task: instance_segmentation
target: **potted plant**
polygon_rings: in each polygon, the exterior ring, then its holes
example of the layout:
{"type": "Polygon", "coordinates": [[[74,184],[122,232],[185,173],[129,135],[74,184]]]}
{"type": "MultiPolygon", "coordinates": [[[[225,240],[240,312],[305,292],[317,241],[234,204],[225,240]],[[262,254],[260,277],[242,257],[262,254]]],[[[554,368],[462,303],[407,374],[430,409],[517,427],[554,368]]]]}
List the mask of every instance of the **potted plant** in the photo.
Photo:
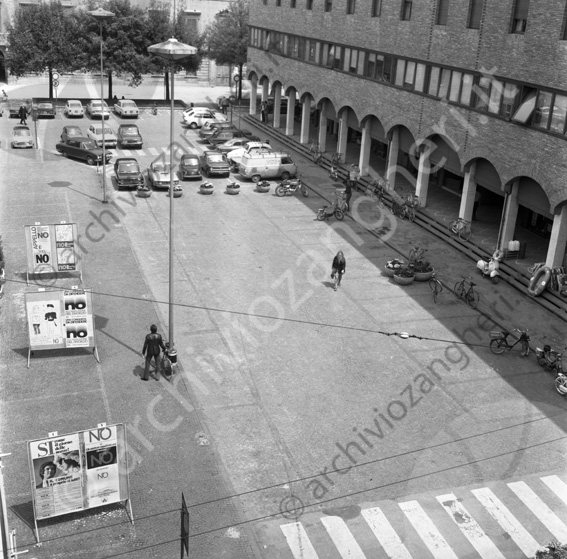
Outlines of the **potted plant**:
{"type": "Polygon", "coordinates": [[[400,259],[393,259],[388,261],[385,267],[385,274],[389,277],[393,277],[396,270],[400,269],[406,265],[405,261],[404,261],[400,259]]]}
{"type": "Polygon", "coordinates": [[[178,185],[174,185],[173,190],[173,194],[174,198],[182,197],[183,191],[181,186],[177,184],[178,185]]]}
{"type": "Polygon", "coordinates": [[[147,198],[151,196],[152,190],[145,184],[141,186],[140,185],[137,189],[137,193],[136,194],[138,197],[147,198]]]}
{"type": "Polygon", "coordinates": [[[412,284],[415,279],[415,273],[412,265],[408,265],[400,268],[396,270],[393,276],[394,281],[400,285],[408,285],[412,284]]]}
{"type": "Polygon", "coordinates": [[[256,191],[258,192],[265,193],[269,191],[270,189],[270,184],[267,180],[263,180],[256,183],[256,191]]]}
{"type": "Polygon", "coordinates": [[[200,185],[200,190],[201,194],[212,194],[214,190],[214,186],[211,182],[207,181],[200,185]]]}
{"type": "Polygon", "coordinates": [[[432,276],[433,272],[433,268],[428,260],[421,260],[413,263],[413,269],[415,273],[415,281],[428,281],[432,276]]]}
{"type": "Polygon", "coordinates": [[[233,195],[239,194],[240,190],[240,185],[233,181],[228,183],[227,182],[226,191],[227,193],[233,195]]]}

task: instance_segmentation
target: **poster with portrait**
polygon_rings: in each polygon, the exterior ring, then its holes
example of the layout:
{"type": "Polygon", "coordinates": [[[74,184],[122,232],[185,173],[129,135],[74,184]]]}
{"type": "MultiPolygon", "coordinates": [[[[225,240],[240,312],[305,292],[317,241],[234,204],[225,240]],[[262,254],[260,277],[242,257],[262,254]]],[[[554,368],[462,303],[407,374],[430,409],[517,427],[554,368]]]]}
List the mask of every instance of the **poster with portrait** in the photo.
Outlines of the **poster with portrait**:
{"type": "Polygon", "coordinates": [[[79,261],[77,252],[78,228],[76,223],[44,224],[24,225],[25,234],[28,274],[41,274],[63,272],[70,272],[79,270],[79,261]]]}
{"type": "Polygon", "coordinates": [[[94,319],[92,305],[92,295],[90,289],[69,289],[52,291],[41,290],[25,293],[25,302],[31,351],[60,348],[95,347],[94,319]]]}
{"type": "Polygon", "coordinates": [[[124,425],[120,424],[108,426],[102,424],[98,428],[27,442],[30,461],[30,475],[36,521],[127,500],[129,493],[126,453],[126,443],[124,425]]]}

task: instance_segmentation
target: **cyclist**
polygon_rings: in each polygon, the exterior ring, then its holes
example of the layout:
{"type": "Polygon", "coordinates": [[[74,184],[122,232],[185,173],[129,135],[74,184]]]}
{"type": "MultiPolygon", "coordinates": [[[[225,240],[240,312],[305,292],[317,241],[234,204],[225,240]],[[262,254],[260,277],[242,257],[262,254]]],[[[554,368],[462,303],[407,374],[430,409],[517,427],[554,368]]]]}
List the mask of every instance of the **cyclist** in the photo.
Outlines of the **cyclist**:
{"type": "Polygon", "coordinates": [[[340,287],[342,277],[346,270],[346,260],[342,251],[338,251],[333,260],[331,278],[335,279],[335,275],[337,277],[334,288],[335,292],[337,289],[339,285],[340,287]]]}

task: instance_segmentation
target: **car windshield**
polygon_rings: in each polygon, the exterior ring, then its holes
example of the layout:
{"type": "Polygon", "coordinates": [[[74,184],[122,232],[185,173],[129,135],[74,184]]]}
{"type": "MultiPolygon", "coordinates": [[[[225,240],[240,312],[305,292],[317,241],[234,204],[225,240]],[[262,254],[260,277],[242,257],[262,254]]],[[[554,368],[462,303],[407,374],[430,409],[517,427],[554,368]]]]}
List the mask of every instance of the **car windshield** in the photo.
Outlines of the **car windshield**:
{"type": "MultiPolygon", "coordinates": [[[[92,101],[91,104],[94,107],[92,108],[96,108],[100,109],[101,107],[101,102],[99,101],[92,101]]],[[[107,103],[105,101],[104,103],[104,108],[107,109],[108,107],[107,103]]]]}
{"type": "Polygon", "coordinates": [[[119,164],[118,171],[121,173],[129,173],[134,174],[139,172],[139,170],[138,165],[134,162],[124,162],[119,164]]]}
{"type": "MultiPolygon", "coordinates": [[[[100,128],[96,128],[95,130],[95,134],[100,135],[102,135],[102,127],[100,128]]],[[[112,130],[109,128],[104,127],[104,133],[107,134],[112,134],[112,130]]]]}
{"type": "Polygon", "coordinates": [[[170,167],[169,165],[165,165],[160,163],[158,164],[154,164],[153,167],[152,167],[155,172],[162,173],[169,173],[170,167]]]}
{"type": "Polygon", "coordinates": [[[126,128],[121,128],[121,134],[124,135],[135,136],[139,135],[138,130],[136,127],[124,127],[126,128]]]}
{"type": "Polygon", "coordinates": [[[69,128],[64,130],[64,132],[69,136],[74,136],[81,135],[81,133],[80,129],[76,128],[69,128]]]}
{"type": "Polygon", "coordinates": [[[135,102],[131,101],[123,101],[122,104],[123,107],[136,108],[136,106],[135,102]]]}
{"type": "Polygon", "coordinates": [[[92,141],[86,141],[82,143],[82,147],[85,149],[96,149],[96,144],[92,141]]]}
{"type": "Polygon", "coordinates": [[[79,108],[81,107],[81,103],[77,101],[74,102],[70,101],[72,102],[68,102],[68,106],[74,108],[79,108]]]}
{"type": "Polygon", "coordinates": [[[52,105],[49,103],[41,103],[37,106],[39,106],[39,108],[52,108],[52,105]]]}
{"type": "Polygon", "coordinates": [[[186,165],[197,165],[198,163],[197,158],[194,156],[184,156],[182,159],[182,163],[186,165]]]}
{"type": "Polygon", "coordinates": [[[16,136],[30,136],[30,131],[26,129],[16,129],[13,131],[13,135],[16,136]]]}
{"type": "Polygon", "coordinates": [[[220,162],[224,161],[224,156],[221,154],[209,153],[211,154],[207,154],[210,161],[215,162],[220,162]]]}

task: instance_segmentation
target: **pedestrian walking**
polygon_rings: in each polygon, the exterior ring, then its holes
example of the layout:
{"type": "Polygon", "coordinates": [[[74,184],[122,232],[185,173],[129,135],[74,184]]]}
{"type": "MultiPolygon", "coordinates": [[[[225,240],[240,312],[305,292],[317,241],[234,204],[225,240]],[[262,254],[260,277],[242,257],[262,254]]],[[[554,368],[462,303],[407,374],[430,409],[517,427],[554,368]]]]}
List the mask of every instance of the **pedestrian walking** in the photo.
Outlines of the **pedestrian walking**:
{"type": "Polygon", "coordinates": [[[22,104],[18,112],[18,115],[20,119],[20,123],[21,125],[25,125],[28,123],[26,122],[28,114],[26,106],[22,104]]]}
{"type": "Polygon", "coordinates": [[[336,291],[341,282],[342,277],[346,270],[346,260],[342,251],[338,251],[333,260],[331,278],[335,279],[335,276],[338,276],[335,283],[334,290],[336,291]]]}
{"type": "Polygon", "coordinates": [[[165,352],[165,346],[161,335],[157,333],[157,325],[152,324],[150,328],[150,334],[147,334],[145,340],[142,352],[142,355],[145,356],[145,366],[142,380],[147,381],[149,376],[149,372],[151,364],[152,358],[154,359],[156,377],[154,376],[155,380],[159,380],[159,371],[160,367],[159,363],[160,349],[165,352]]]}
{"type": "Polygon", "coordinates": [[[6,90],[2,89],[2,94],[4,102],[5,100],[6,102],[8,98],[8,94],[4,91],[6,90]]]}
{"type": "Polygon", "coordinates": [[[349,177],[344,183],[345,185],[345,195],[346,211],[350,211],[350,200],[352,196],[352,182],[349,177]]]}
{"type": "Polygon", "coordinates": [[[352,196],[352,188],[355,187],[360,177],[360,169],[357,164],[351,164],[349,174],[349,179],[345,182],[346,192],[345,190],[346,198],[345,196],[346,201],[347,211],[350,211],[350,200],[352,196]]]}
{"type": "Polygon", "coordinates": [[[261,104],[261,119],[262,123],[267,123],[267,103],[266,101],[262,101],[261,104]]]}

